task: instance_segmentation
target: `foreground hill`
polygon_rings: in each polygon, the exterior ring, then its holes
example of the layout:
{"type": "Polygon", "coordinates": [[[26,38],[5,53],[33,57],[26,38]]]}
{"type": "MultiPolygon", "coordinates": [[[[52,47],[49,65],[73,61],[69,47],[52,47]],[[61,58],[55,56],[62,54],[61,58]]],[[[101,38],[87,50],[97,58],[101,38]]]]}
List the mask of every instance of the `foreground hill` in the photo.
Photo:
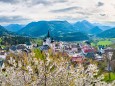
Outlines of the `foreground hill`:
{"type": "Polygon", "coordinates": [[[71,32],[73,33],[68,33],[60,35],[61,36],[54,37],[55,40],[66,41],[77,41],[88,40],[89,38],[87,35],[81,32],[71,32]]]}
{"type": "Polygon", "coordinates": [[[72,25],[66,21],[40,21],[38,22],[32,22],[30,23],[18,32],[19,34],[29,36],[35,37],[39,37],[46,34],[48,31],[49,29],[53,34],[51,35],[59,35],[65,33],[74,31],[71,29],[73,29],[72,25]]]}
{"type": "Polygon", "coordinates": [[[20,30],[25,26],[23,25],[15,24],[11,24],[7,26],[4,26],[7,30],[12,32],[16,32],[20,30]]]}
{"type": "Polygon", "coordinates": [[[6,35],[10,33],[4,28],[4,27],[0,25],[0,36],[6,35]]]}
{"type": "Polygon", "coordinates": [[[104,31],[96,36],[99,36],[97,37],[108,38],[115,38],[115,28],[114,28],[104,31]]]}

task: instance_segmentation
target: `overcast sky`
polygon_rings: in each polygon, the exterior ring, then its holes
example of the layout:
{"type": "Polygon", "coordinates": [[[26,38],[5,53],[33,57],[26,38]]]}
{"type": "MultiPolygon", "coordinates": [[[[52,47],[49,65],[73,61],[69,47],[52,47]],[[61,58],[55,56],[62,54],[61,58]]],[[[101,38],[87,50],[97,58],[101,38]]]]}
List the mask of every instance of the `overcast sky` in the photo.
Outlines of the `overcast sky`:
{"type": "Polygon", "coordinates": [[[32,21],[49,20],[66,20],[70,22],[75,22],[79,20],[87,20],[91,22],[97,22],[106,24],[115,24],[115,0],[0,0],[0,23],[1,25],[14,23],[25,24],[26,24],[32,21]]]}

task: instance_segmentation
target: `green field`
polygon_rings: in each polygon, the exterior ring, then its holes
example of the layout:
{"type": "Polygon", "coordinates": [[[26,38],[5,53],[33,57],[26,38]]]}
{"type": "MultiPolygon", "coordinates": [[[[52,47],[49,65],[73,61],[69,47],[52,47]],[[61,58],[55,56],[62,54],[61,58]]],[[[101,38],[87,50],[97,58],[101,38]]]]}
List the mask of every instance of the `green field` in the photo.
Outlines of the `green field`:
{"type": "Polygon", "coordinates": [[[100,45],[104,46],[108,46],[113,44],[112,41],[108,40],[99,40],[95,42],[92,42],[91,45],[95,47],[100,45]]]}
{"type": "Polygon", "coordinates": [[[107,40],[103,41],[99,41],[97,44],[97,45],[101,45],[106,46],[107,44],[107,46],[112,44],[112,42],[107,40]]]}

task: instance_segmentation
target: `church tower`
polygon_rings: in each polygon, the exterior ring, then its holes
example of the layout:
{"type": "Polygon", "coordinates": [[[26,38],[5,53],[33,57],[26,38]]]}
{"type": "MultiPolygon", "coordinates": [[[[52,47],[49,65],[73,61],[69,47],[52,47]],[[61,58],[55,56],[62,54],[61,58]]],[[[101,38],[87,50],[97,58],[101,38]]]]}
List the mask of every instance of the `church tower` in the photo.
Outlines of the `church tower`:
{"type": "Polygon", "coordinates": [[[49,30],[48,31],[48,32],[44,40],[43,45],[46,45],[51,46],[52,41],[49,30]]]}

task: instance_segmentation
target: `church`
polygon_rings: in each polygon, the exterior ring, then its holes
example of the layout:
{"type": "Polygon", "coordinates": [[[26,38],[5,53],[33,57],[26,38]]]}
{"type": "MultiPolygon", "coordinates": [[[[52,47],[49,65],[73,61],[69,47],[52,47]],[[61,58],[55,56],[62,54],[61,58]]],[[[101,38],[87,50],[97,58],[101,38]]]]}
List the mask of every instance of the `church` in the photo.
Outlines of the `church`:
{"type": "Polygon", "coordinates": [[[49,30],[47,34],[44,38],[43,40],[43,44],[44,45],[40,46],[40,50],[42,51],[47,50],[54,47],[54,41],[52,37],[51,38],[50,33],[49,30]]]}
{"type": "Polygon", "coordinates": [[[46,36],[43,41],[43,45],[49,45],[47,46],[51,47],[53,42],[55,41],[53,39],[50,35],[50,33],[49,30],[46,36]]]}

